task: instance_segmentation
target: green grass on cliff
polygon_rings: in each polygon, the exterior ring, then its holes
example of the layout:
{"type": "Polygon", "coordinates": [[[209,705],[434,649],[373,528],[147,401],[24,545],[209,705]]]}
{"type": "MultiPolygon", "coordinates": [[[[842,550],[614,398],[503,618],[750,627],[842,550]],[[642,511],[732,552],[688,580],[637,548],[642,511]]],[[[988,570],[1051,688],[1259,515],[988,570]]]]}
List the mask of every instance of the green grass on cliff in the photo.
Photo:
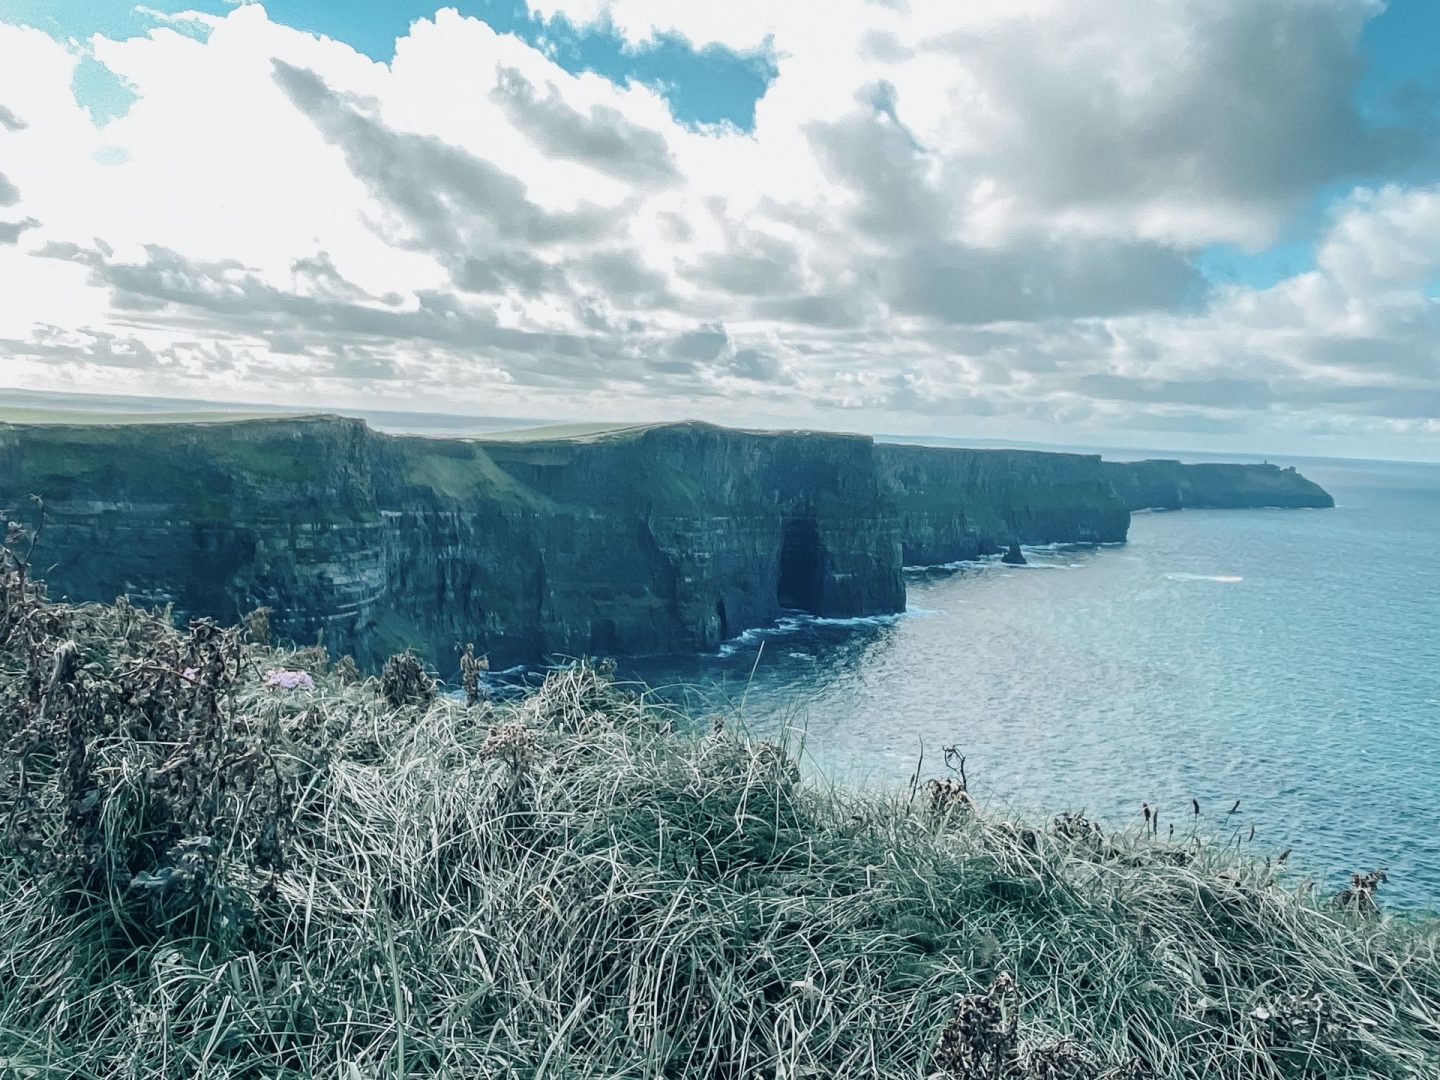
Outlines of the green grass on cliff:
{"type": "Polygon", "coordinates": [[[142,412],[113,411],[94,409],[69,409],[0,404],[0,423],[10,423],[22,425],[105,426],[227,423],[240,421],[282,419],[294,415],[280,411],[230,410],[185,410],[142,412]]]}
{"type": "Polygon", "coordinates": [[[720,725],[689,725],[588,665],[556,673],[533,695],[498,706],[433,695],[404,661],[366,681],[317,651],[272,651],[258,622],[245,634],[202,624],[182,633],[129,606],[48,605],[11,571],[0,582],[0,1077],[24,1078],[529,1077],[946,1077],[970,1080],[1433,1078],[1440,1074],[1440,939],[1433,924],[1389,917],[1365,903],[1337,906],[1223,846],[1105,834],[1077,817],[1021,823],[975,808],[954,781],[866,795],[802,782],[789,749],[720,725]],[[265,687],[266,671],[307,670],[315,689],[265,687]]]}
{"type": "Polygon", "coordinates": [[[471,437],[474,442],[491,442],[545,442],[559,440],[589,440],[622,434],[640,432],[659,426],[664,426],[664,422],[610,423],[582,423],[578,422],[487,432],[471,437]]]}

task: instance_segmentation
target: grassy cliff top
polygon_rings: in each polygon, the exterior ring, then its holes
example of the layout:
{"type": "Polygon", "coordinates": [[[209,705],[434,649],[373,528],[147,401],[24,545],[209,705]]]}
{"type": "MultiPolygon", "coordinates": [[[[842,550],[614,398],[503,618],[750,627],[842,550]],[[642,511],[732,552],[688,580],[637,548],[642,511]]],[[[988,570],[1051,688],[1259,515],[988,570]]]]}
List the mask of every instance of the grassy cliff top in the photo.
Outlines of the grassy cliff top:
{"type": "MultiPolygon", "coordinates": [[[[373,427],[365,418],[340,412],[331,412],[219,410],[127,412],[0,404],[0,425],[107,429],[136,426],[154,427],[202,425],[207,426],[285,424],[346,421],[373,427]]],[[[473,433],[398,433],[393,437],[444,442],[454,441],[509,444],[522,443],[587,442],[629,438],[660,430],[703,430],[777,436],[818,435],[840,438],[870,439],[858,434],[807,429],[767,429],[732,427],[699,420],[687,419],[672,421],[650,421],[594,423],[561,423],[473,433]]]]}
{"type": "Polygon", "coordinates": [[[805,429],[772,429],[737,427],[692,419],[683,420],[604,424],[564,424],[485,433],[466,437],[467,441],[482,443],[511,443],[592,442],[633,438],[656,432],[712,432],[765,437],[788,438],[814,436],[835,439],[873,441],[870,436],[846,432],[805,429]]]}
{"type": "Polygon", "coordinates": [[[151,424],[207,424],[254,420],[293,419],[296,414],[248,410],[225,411],[217,410],[189,410],[132,412],[0,404],[0,422],[18,425],[113,426],[151,424]]]}
{"type": "Polygon", "coordinates": [[[19,572],[26,538],[12,536],[0,584],[0,1075],[147,1077],[947,1077],[958,1080],[1430,1078],[1440,1074],[1440,936],[1433,922],[1386,916],[1364,880],[1337,902],[1205,833],[1174,842],[1106,829],[1075,815],[1019,822],[973,804],[957,774],[918,777],[913,791],[853,792],[801,779],[795,747],[748,738],[732,717],[681,717],[588,664],[555,673],[535,693],[504,705],[440,694],[414,661],[398,657],[374,680],[316,650],[273,649],[262,617],[233,630],[202,622],[183,632],[134,607],[51,605],[19,572]]]}
{"type": "Polygon", "coordinates": [[[469,441],[484,442],[516,442],[570,440],[591,440],[643,431],[666,425],[662,422],[649,423],[622,423],[594,424],[578,423],[546,425],[483,433],[467,437],[469,441]]]}

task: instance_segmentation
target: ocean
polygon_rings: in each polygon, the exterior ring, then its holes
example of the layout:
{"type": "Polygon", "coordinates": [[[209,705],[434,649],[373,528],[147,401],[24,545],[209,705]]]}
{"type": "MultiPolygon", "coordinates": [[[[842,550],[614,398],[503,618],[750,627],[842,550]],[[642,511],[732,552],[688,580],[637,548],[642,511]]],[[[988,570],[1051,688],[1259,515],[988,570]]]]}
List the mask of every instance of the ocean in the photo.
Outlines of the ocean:
{"type": "Polygon", "coordinates": [[[1161,834],[1236,843],[1264,858],[1290,850],[1287,866],[1326,889],[1338,888],[1352,872],[1384,867],[1390,877],[1380,896],[1401,909],[1440,909],[1440,505],[1440,464],[1305,461],[1300,469],[1335,495],[1336,509],[1151,512],[1136,513],[1126,545],[1027,550],[1027,568],[992,562],[908,571],[909,610],[899,617],[827,621],[796,614],[727,644],[718,655],[630,661],[620,671],[701,708],[741,713],[750,731],[802,740],[808,767],[843,782],[904,787],[920,763],[922,776],[941,774],[944,747],[964,753],[971,789],[992,810],[1038,818],[1071,808],[1112,826],[1139,823],[1142,803],[1158,809],[1161,834]]]}

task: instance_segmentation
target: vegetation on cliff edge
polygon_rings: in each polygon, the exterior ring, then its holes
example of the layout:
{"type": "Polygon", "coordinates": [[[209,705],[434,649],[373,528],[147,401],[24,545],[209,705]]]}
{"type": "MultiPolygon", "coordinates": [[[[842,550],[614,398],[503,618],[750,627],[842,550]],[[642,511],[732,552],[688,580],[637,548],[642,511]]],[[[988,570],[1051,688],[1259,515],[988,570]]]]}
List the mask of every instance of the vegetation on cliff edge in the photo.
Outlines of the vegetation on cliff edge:
{"type": "Polygon", "coordinates": [[[1440,937],[1432,923],[1385,916],[1364,880],[1340,903],[1291,887],[1279,870],[1211,844],[1107,833],[1072,813],[1045,824],[1002,820],[973,805],[957,773],[890,795],[823,789],[802,780],[788,746],[749,739],[718,719],[701,732],[587,663],[553,674],[536,693],[504,705],[443,695],[405,658],[376,680],[318,651],[273,648],[262,615],[235,629],[200,621],[183,630],[128,604],[71,606],[48,603],[24,567],[25,536],[11,535],[0,597],[0,1077],[156,1077],[921,1077],[1041,1079],[1414,1077],[1440,1076],[1440,937]]]}

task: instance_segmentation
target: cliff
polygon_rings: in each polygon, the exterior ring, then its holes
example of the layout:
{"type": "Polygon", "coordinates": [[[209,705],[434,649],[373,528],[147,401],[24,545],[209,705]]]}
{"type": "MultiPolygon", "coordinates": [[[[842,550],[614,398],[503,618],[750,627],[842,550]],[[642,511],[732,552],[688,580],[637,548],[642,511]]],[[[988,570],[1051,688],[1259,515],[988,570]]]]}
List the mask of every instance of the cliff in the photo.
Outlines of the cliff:
{"type": "Polygon", "coordinates": [[[48,513],[35,568],[57,596],[104,601],[125,593],[141,605],[173,605],[177,618],[204,615],[230,620],[264,605],[281,636],[350,653],[367,666],[408,645],[450,671],[458,642],[473,642],[500,667],[557,656],[706,651],[789,608],[837,618],[899,612],[906,602],[901,566],[952,562],[1025,544],[1122,542],[1131,505],[1319,505],[1329,497],[1290,471],[1249,466],[1111,465],[1089,455],[877,445],[868,437],[811,432],[746,432],[697,423],[638,426],[585,435],[451,439],[387,436],[352,418],[307,417],[186,424],[0,425],[0,509],[22,510],[30,493],[43,495],[48,513]]]}
{"type": "Polygon", "coordinates": [[[909,566],[941,564],[1001,552],[1017,541],[1023,544],[1121,542],[1127,537],[1129,508],[1116,494],[1098,456],[1034,451],[935,448],[915,445],[880,444],[876,449],[885,479],[894,496],[900,519],[904,562],[909,566]]]}
{"type": "Polygon", "coordinates": [[[354,420],[321,417],[212,424],[103,426],[0,426],[0,506],[17,507],[32,491],[46,498],[47,521],[37,560],[54,594],[94,600],[128,594],[139,603],[175,605],[176,614],[227,617],[268,605],[278,632],[300,641],[316,639],[369,663],[409,644],[449,667],[457,641],[473,641],[501,665],[559,655],[704,650],[793,606],[827,617],[895,612],[904,608],[898,527],[868,438],[810,433],[749,433],[693,423],[647,427],[582,438],[484,442],[383,436],[354,420]]]}
{"type": "Polygon", "coordinates": [[[1185,464],[1172,460],[1147,460],[1135,462],[1105,462],[1102,469],[1129,510],[1201,508],[1328,508],[1334,506],[1334,500],[1323,488],[1301,475],[1292,467],[1282,468],[1272,464],[1240,464],[1218,463],[1185,464]]]}

